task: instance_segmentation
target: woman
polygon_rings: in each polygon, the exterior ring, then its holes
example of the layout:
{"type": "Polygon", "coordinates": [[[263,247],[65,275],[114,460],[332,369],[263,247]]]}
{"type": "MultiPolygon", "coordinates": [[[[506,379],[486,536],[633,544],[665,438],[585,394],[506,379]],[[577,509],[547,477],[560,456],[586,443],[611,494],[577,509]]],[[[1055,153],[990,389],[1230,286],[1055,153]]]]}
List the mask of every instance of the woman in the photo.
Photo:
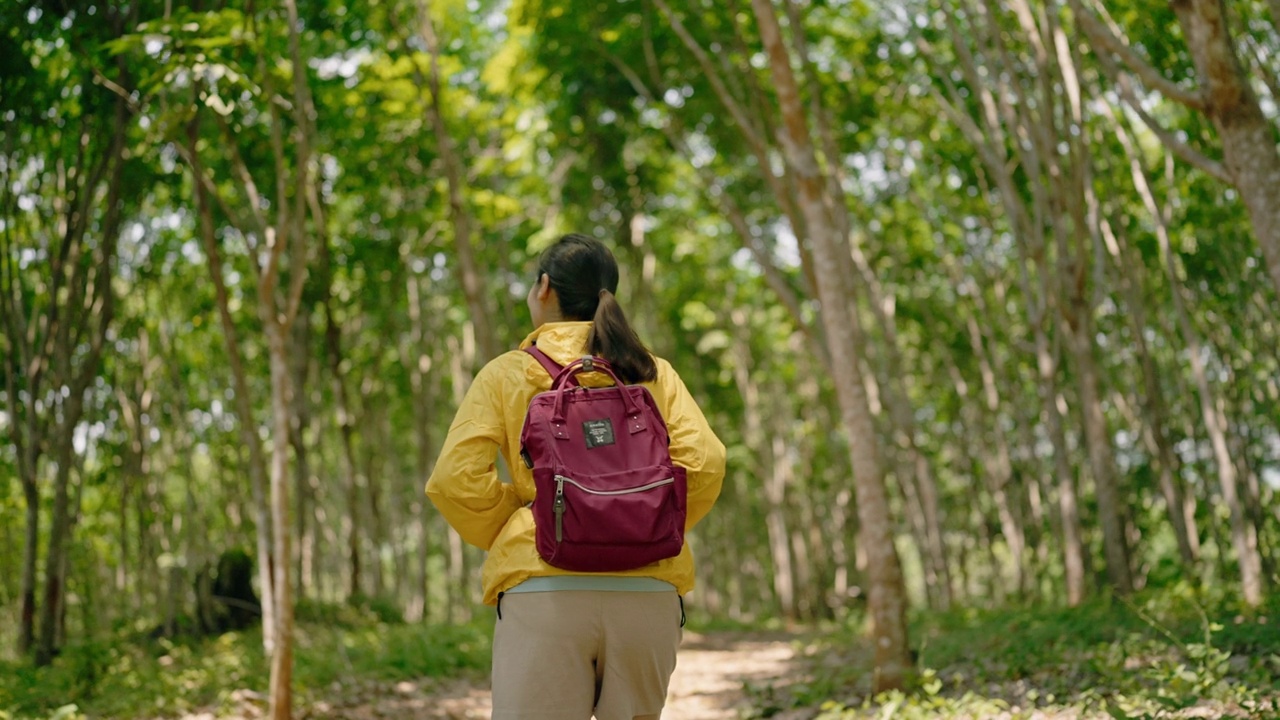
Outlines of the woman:
{"type": "MultiPolygon", "coordinates": [[[[489,552],[483,569],[484,603],[497,606],[492,672],[494,720],[587,720],[657,720],[662,710],[681,635],[682,596],[694,587],[693,562],[687,543],[677,556],[634,570],[604,574],[568,572],[543,562],[536,548],[531,504],[535,494],[532,473],[520,459],[520,436],[525,413],[534,395],[549,390],[553,378],[531,354],[516,349],[491,361],[479,372],[458,410],[426,490],[431,501],[465,540],[489,552]],[[494,460],[500,451],[513,475],[513,483],[500,482],[494,460]]],[[[677,374],[667,362],[650,354],[631,327],[614,296],[620,278],[617,263],[608,248],[592,238],[574,234],[562,237],[541,255],[536,279],[527,300],[535,329],[521,344],[521,349],[533,345],[563,366],[586,353],[605,358],[624,382],[648,387],[668,427],[672,461],[686,469],[688,485],[686,531],[707,514],[719,494],[725,469],[725,450],[677,374]]],[[[592,377],[578,376],[588,386],[592,377]]]]}

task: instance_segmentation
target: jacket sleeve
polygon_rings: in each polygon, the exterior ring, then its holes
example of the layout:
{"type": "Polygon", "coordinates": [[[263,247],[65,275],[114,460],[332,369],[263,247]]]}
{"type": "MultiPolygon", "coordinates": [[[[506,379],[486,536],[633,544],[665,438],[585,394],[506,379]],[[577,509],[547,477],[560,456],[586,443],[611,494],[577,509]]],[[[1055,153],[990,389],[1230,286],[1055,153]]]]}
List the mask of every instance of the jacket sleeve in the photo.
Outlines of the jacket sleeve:
{"type": "Polygon", "coordinates": [[[670,437],[670,453],[673,461],[686,469],[688,485],[686,531],[690,530],[708,513],[720,494],[726,469],[726,449],[710,427],[704,415],[680,378],[670,366],[665,367],[661,378],[666,402],[666,421],[670,437]]]}
{"type": "Polygon", "coordinates": [[[450,525],[469,543],[487,551],[507,521],[521,505],[513,487],[499,480],[495,464],[498,451],[505,438],[501,384],[502,372],[496,366],[500,359],[496,359],[484,367],[472,383],[458,410],[426,487],[426,494],[450,525]]]}

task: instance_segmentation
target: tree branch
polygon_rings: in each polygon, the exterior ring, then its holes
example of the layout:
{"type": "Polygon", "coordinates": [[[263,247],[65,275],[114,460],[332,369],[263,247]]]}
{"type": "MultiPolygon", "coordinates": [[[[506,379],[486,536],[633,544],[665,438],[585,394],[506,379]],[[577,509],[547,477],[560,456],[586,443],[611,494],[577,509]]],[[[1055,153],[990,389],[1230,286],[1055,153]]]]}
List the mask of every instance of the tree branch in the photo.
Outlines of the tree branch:
{"type": "Polygon", "coordinates": [[[1142,79],[1144,84],[1169,99],[1195,110],[1204,110],[1207,104],[1201,92],[1188,90],[1170,80],[1146,61],[1120,34],[1118,29],[1106,26],[1090,9],[1085,8],[1081,0],[1069,0],[1079,27],[1087,36],[1099,54],[1107,53],[1113,56],[1128,70],[1142,79]]]}
{"type": "MultiPolygon", "coordinates": [[[[281,114],[278,106],[273,78],[265,60],[266,53],[260,51],[257,56],[257,65],[270,111],[270,144],[275,167],[275,194],[276,220],[274,226],[266,226],[263,241],[268,243],[268,258],[260,273],[258,288],[259,301],[264,313],[268,313],[274,321],[279,311],[275,293],[278,283],[281,258],[289,240],[289,207],[287,201],[288,170],[284,145],[281,114]]],[[[247,20],[251,25],[250,31],[255,40],[261,40],[254,15],[249,14],[247,20]]],[[[247,168],[240,162],[242,175],[251,181],[247,168]]],[[[257,251],[253,251],[253,264],[257,264],[257,251]]],[[[235,144],[233,140],[230,144],[234,150],[235,144]]]]}
{"type": "MultiPolygon", "coordinates": [[[[693,153],[677,126],[678,121],[668,113],[661,129],[670,144],[696,172],[707,197],[719,204],[723,215],[740,237],[744,246],[764,273],[766,282],[775,293],[791,315],[794,323],[809,339],[823,361],[829,364],[829,357],[824,340],[815,334],[815,329],[805,322],[799,298],[758,239],[753,235],[743,212],[706,166],[698,167],[692,161],[693,153]]],[[[640,97],[651,105],[660,106],[653,93],[635,71],[620,58],[610,52],[601,45],[598,49],[630,83],[640,97]]]]}
{"type": "MultiPolygon", "coordinates": [[[[1264,55],[1264,49],[1252,35],[1245,34],[1245,40],[1250,49],[1254,67],[1260,74],[1272,98],[1276,103],[1280,103],[1280,77],[1274,68],[1275,58],[1270,61],[1264,55]]],[[[1280,31],[1280,6],[1275,9],[1277,31],[1280,31]]],[[[1272,0],[1279,5],[1280,0],[1272,0]]]]}
{"type": "MultiPolygon", "coordinates": [[[[247,235],[246,228],[250,228],[265,235],[265,222],[256,211],[247,219],[234,211],[218,190],[215,182],[199,161],[194,139],[190,147],[182,143],[173,143],[172,146],[181,158],[193,172],[193,179],[203,191],[213,198],[222,212],[241,233],[247,235]]],[[[255,280],[260,277],[260,267],[256,260],[254,247],[250,245],[250,265],[254,273],[255,280]]],[[[232,142],[227,149],[232,159],[233,167],[238,164],[243,165],[243,161],[239,159],[238,151],[232,142]]],[[[248,189],[241,183],[240,189],[247,194],[255,191],[250,176],[248,189]]],[[[251,210],[255,209],[254,205],[255,201],[252,196],[248,199],[251,210]]]]}
{"type": "Polygon", "coordinates": [[[766,157],[768,145],[760,134],[758,130],[735,97],[730,93],[719,73],[706,52],[683,24],[670,7],[664,0],[652,0],[662,13],[666,15],[669,23],[673,30],[694,56],[713,88],[716,94],[740,128],[749,143],[760,157],[766,157]]]}
{"type": "Polygon", "coordinates": [[[1227,171],[1225,166],[1196,150],[1165,129],[1144,110],[1127,77],[1122,77],[1118,85],[1122,97],[1126,103],[1142,121],[1145,126],[1175,155],[1189,164],[1200,169],[1215,178],[1227,184],[1234,184],[1234,180],[1227,171]]]}
{"type": "Polygon", "coordinates": [[[319,199],[314,192],[314,177],[311,170],[311,140],[314,124],[315,111],[307,77],[307,67],[301,57],[297,7],[294,0],[286,0],[290,57],[293,67],[293,108],[297,137],[294,164],[295,173],[294,248],[291,253],[290,286],[286,304],[284,323],[289,325],[297,317],[308,272],[308,248],[305,231],[308,203],[313,213],[313,222],[318,228],[323,220],[319,199]]]}

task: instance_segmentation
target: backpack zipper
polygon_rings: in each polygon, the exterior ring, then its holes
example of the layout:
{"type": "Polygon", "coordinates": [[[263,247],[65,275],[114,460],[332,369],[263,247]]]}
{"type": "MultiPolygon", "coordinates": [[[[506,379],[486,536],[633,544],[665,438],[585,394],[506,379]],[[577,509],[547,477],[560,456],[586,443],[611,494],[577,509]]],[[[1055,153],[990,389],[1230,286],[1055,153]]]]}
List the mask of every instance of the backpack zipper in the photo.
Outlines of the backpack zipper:
{"type": "Polygon", "coordinates": [[[565,509],[564,490],[563,486],[564,482],[567,478],[558,475],[555,476],[556,484],[556,495],[553,504],[553,510],[555,518],[555,534],[557,543],[562,542],[562,522],[565,509]]]}
{"type": "Polygon", "coordinates": [[[570,478],[558,474],[554,476],[556,484],[556,492],[553,504],[553,511],[555,519],[555,532],[556,542],[560,543],[563,539],[562,526],[563,516],[566,509],[566,502],[564,496],[564,484],[568,483],[589,494],[608,496],[624,495],[647,491],[662,486],[674,484],[674,477],[657,481],[638,487],[612,491],[594,490],[586,487],[570,478]]]}
{"type": "Polygon", "coordinates": [[[562,496],[563,483],[570,483],[584,492],[596,495],[623,495],[646,491],[659,487],[672,484],[676,481],[673,477],[657,481],[638,487],[619,490],[606,491],[604,490],[594,490],[586,487],[570,478],[556,474],[555,479],[557,483],[557,497],[562,496]]]}

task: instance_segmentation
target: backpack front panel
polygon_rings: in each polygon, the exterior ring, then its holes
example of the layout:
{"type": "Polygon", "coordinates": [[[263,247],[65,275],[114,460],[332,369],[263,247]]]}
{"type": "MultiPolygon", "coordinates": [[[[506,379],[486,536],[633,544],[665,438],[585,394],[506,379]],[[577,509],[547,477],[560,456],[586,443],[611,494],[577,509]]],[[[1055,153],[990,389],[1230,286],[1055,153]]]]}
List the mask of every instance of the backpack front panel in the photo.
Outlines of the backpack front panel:
{"type": "Polygon", "coordinates": [[[522,455],[533,471],[536,495],[533,505],[539,554],[550,564],[568,570],[597,572],[633,569],[678,554],[683,544],[687,492],[685,470],[671,462],[667,429],[649,391],[640,385],[619,387],[566,389],[562,400],[557,392],[543,392],[532,400],[521,435],[522,455]],[[640,413],[628,414],[624,391],[640,413]],[[555,418],[557,401],[562,402],[562,421],[555,418]]]}

